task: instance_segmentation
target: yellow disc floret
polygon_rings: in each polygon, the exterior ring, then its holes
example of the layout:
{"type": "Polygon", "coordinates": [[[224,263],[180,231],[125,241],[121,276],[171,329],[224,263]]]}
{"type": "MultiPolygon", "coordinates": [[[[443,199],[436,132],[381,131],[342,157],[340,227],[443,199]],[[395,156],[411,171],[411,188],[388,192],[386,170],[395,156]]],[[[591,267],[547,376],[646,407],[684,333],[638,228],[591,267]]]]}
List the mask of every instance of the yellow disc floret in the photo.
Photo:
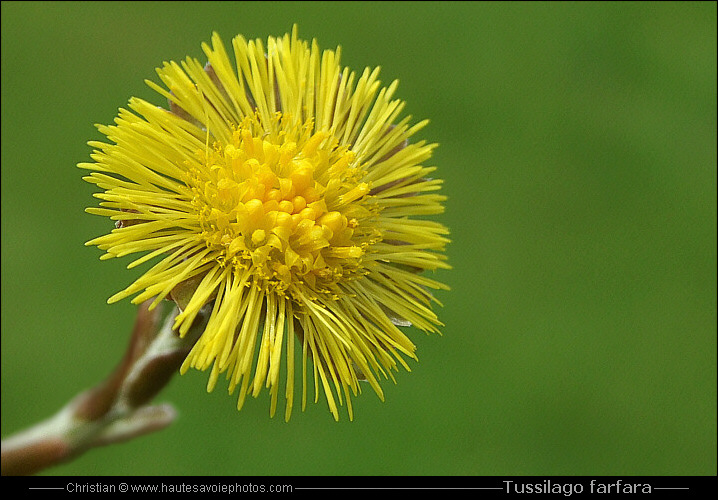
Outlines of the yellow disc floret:
{"type": "Polygon", "coordinates": [[[372,243],[370,235],[357,231],[357,216],[366,216],[368,210],[357,203],[369,193],[369,184],[359,181],[363,173],[354,165],[355,154],[346,147],[339,147],[336,140],[327,132],[314,132],[312,121],[294,126],[290,120],[277,113],[271,127],[263,126],[257,116],[248,117],[233,131],[231,144],[215,143],[205,151],[198,151],[200,164],[190,168],[187,183],[194,194],[192,202],[198,213],[203,237],[216,258],[237,270],[252,269],[255,283],[264,290],[273,289],[283,293],[295,284],[305,284],[319,292],[328,292],[336,280],[350,278],[360,274],[362,257],[368,245],[372,243]]]}

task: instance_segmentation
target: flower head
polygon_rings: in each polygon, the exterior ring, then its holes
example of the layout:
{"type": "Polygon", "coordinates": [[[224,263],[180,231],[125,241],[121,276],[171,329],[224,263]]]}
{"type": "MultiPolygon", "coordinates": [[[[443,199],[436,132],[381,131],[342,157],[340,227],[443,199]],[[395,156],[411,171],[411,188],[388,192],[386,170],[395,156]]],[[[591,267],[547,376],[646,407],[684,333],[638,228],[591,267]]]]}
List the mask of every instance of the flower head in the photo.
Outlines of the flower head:
{"type": "Polygon", "coordinates": [[[404,102],[392,99],[398,82],[382,89],[377,70],[365,69],[361,76],[339,65],[340,49],[320,51],[317,44],[298,40],[296,26],[291,35],[247,42],[241,35],[233,39],[234,65],[217,33],[202,47],[208,59],[206,66],[191,57],[180,63],[166,63],[156,70],[165,87],[147,80],[148,85],[170,101],[169,110],[132,97],[127,110],[121,108],[113,126],[97,126],[111,143],[91,142],[93,162],[78,165],[93,172],[83,178],[104,190],[94,195],[103,202],[87,211],[118,221],[116,229],[87,243],[106,251],[102,259],[140,253],[130,268],[155,259],[155,264],[136,281],[107,301],[112,303],[135,293],[134,304],[155,297],[154,306],[180,286],[190,291],[173,326],[183,337],[205,304],[213,304],[207,326],[181,368],[211,369],[207,390],[213,389],[220,374],[226,374],[230,393],[239,388],[238,409],[248,393],[257,396],[265,386],[270,390],[273,415],[280,389],[280,372],[285,371],[286,419],[293,406],[295,379],[294,350],[301,350],[302,406],[306,404],[307,370],[313,371],[315,402],[322,388],[333,416],[338,419],[337,405],[346,400],[351,417],[350,395],[360,392],[359,381],[365,381],[383,398],[379,379],[390,377],[405,356],[414,358],[415,346],[398,327],[410,325],[432,333],[441,324],[430,307],[435,300],[429,290],[447,287],[420,272],[448,267],[443,254],[448,232],[444,225],[417,217],[443,212],[440,180],[427,177],[436,168],[423,165],[436,145],[408,141],[427,121],[411,125],[409,117],[400,118],[404,102]]]}

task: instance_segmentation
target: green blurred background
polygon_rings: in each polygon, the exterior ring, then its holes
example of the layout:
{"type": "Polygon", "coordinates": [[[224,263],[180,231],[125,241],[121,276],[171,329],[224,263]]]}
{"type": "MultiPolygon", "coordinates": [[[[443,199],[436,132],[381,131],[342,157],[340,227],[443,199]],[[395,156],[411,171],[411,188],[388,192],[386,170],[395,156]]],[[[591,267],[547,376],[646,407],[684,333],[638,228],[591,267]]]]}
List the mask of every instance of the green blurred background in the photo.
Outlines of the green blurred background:
{"type": "Polygon", "coordinates": [[[716,474],[716,3],[706,3],[210,3],[2,3],[2,436],[6,436],[54,413],[77,392],[101,380],[121,357],[133,322],[134,307],[127,300],[111,306],[104,301],[139,275],[141,270],[126,271],[129,258],[100,263],[98,250],[82,243],[109,230],[108,221],[82,212],[95,201],[75,164],[89,159],[88,140],[102,138],[92,124],[109,123],[132,95],[163,103],[143,82],[164,60],[203,56],[200,46],[216,29],[227,43],[238,32],[249,38],[282,35],[298,22],[301,38],[317,38],[322,49],[343,46],[343,63],[354,69],[382,65],[382,82],[400,79],[399,95],[415,119],[432,119],[419,136],[441,144],[433,158],[449,198],[443,220],[453,231],[448,253],[454,269],[435,275],[453,288],[440,294],[443,337],[412,331],[420,361],[385,385],[387,402],[381,403],[368,387],[355,402],[355,421],[334,422],[323,401],[295,413],[290,423],[268,416],[269,398],[250,399],[240,413],[222,385],[209,396],[205,391],[207,373],[194,372],[175,378],[159,399],[175,403],[181,418],[168,429],[124,444],[93,450],[73,462],[48,470],[44,474],[97,475],[481,475],[716,474]]]}

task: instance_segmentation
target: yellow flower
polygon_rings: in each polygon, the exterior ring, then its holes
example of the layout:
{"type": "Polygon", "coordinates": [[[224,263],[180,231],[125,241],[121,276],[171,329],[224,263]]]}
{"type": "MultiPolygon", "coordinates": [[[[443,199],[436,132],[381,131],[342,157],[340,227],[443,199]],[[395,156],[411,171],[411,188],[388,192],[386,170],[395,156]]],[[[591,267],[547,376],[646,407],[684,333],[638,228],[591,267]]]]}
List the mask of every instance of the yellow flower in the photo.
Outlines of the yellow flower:
{"type": "Polygon", "coordinates": [[[173,325],[183,337],[205,304],[213,303],[207,326],[181,368],[211,369],[207,390],[213,390],[219,375],[226,372],[230,393],[239,388],[238,409],[248,393],[256,397],[265,386],[269,389],[273,416],[280,387],[280,366],[285,365],[286,419],[293,406],[295,378],[294,350],[302,349],[302,408],[306,407],[307,359],[313,372],[315,402],[322,388],[335,420],[344,399],[352,418],[350,395],[360,392],[359,381],[366,381],[383,400],[380,378],[392,377],[398,363],[408,368],[402,356],[414,358],[415,346],[397,326],[413,326],[434,333],[441,324],[430,307],[436,301],[428,290],[448,288],[420,272],[450,267],[445,262],[446,227],[436,222],[414,218],[442,212],[441,180],[428,177],[436,168],[424,165],[436,145],[407,140],[428,122],[411,125],[409,116],[400,118],[405,103],[392,98],[399,82],[382,89],[377,70],[365,69],[361,76],[339,65],[340,49],[320,51],[316,42],[299,41],[295,25],[291,35],[247,42],[241,35],[232,40],[235,66],[216,32],[210,45],[202,44],[209,63],[203,66],[197,59],[166,63],[156,71],[166,88],[148,80],[147,84],[170,101],[169,110],[132,97],[128,111],[121,108],[113,126],[97,126],[111,143],[91,141],[93,162],[78,165],[93,172],[83,178],[104,190],[94,196],[104,201],[86,211],[116,220],[118,228],[87,243],[106,251],[101,259],[144,253],[128,269],[154,259],[157,263],[130,286],[107,300],[111,303],[136,293],[133,304],[155,297],[154,307],[181,283],[192,283],[193,294],[173,325]]]}

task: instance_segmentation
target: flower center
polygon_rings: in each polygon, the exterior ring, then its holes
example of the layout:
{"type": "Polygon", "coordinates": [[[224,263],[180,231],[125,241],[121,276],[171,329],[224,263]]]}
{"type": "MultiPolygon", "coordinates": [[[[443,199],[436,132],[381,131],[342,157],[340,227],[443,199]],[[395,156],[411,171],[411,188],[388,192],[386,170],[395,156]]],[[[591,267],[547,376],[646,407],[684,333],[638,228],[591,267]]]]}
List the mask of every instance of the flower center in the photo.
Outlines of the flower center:
{"type": "Polygon", "coordinates": [[[199,152],[200,164],[191,167],[187,183],[194,193],[193,204],[198,212],[202,235],[216,260],[223,265],[234,265],[236,272],[251,270],[256,284],[265,289],[274,289],[282,293],[295,284],[304,284],[317,291],[328,292],[338,280],[361,275],[361,261],[366,249],[376,238],[371,231],[360,228],[361,222],[372,213],[360,203],[369,191],[369,185],[360,181],[363,173],[354,164],[355,154],[346,147],[341,147],[328,132],[313,132],[313,123],[292,124],[290,119],[278,113],[270,126],[263,126],[258,117],[248,117],[233,131],[231,141],[225,145],[216,141],[211,149],[199,152]]]}

